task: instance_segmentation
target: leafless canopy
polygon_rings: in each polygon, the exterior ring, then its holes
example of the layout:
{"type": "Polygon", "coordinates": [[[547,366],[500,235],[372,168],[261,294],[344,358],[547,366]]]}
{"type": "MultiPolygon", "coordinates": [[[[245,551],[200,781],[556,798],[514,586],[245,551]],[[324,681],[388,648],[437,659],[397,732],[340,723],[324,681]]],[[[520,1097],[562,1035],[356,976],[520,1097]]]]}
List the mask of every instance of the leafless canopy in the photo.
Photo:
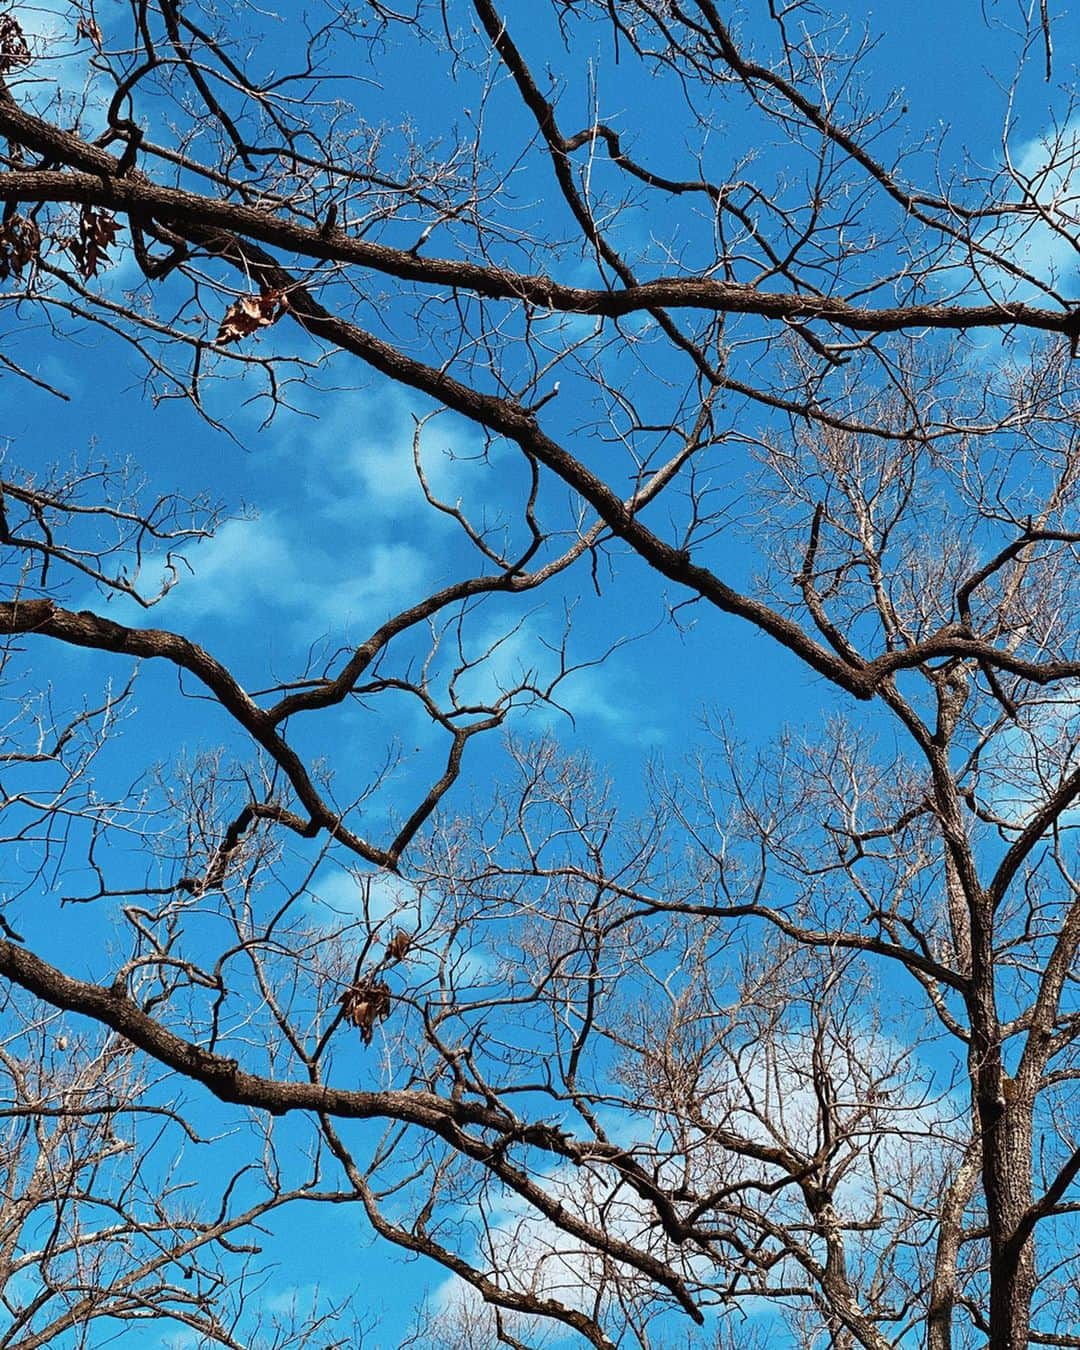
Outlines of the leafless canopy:
{"type": "MultiPolygon", "coordinates": [[[[228,453],[251,425],[332,412],[350,389],[409,408],[417,528],[429,529],[436,576],[357,634],[313,618],[308,661],[282,671],[282,644],[233,656],[226,622],[181,632],[177,602],[236,503],[212,480],[190,487],[163,448],[99,446],[73,466],[66,448],[8,445],[0,483],[3,873],[0,1188],[0,1347],[98,1343],[95,1332],[171,1322],[216,1345],[360,1344],[366,1310],[333,1295],[336,1242],[326,1244],[327,1297],[256,1318],[278,1211],[350,1205],[381,1240],[428,1259],[437,1305],[419,1310],[410,1344],[523,1345],[554,1335],[593,1345],[1080,1346],[1078,1234],[1080,647],[1077,384],[1080,120],[1061,83],[1066,34],[1046,3],[970,10],[1000,68],[985,77],[987,168],[959,157],[939,120],[895,92],[873,29],[806,0],[720,6],[712,0],[407,0],[262,7],[167,0],[72,5],[0,3],[0,375],[28,408],[72,397],[65,358],[97,342],[121,371],[107,397],[178,406],[228,453]],[[633,636],[624,588],[665,601],[666,623],[636,650],[677,667],[671,634],[711,644],[720,700],[762,678],[788,680],[794,725],[770,741],[722,712],[690,749],[615,787],[587,757],[529,729],[529,707],[550,727],[576,672],[633,636]],[[609,617],[507,662],[535,637],[531,609],[581,597],[609,617]],[[494,788],[463,790],[475,741],[502,771],[494,788]],[[1018,139],[1020,109],[1042,134],[1018,139]]],[[[368,565],[362,524],[340,520],[338,587],[368,565]]],[[[340,448],[293,446],[274,470],[296,485],[340,448]]]]}

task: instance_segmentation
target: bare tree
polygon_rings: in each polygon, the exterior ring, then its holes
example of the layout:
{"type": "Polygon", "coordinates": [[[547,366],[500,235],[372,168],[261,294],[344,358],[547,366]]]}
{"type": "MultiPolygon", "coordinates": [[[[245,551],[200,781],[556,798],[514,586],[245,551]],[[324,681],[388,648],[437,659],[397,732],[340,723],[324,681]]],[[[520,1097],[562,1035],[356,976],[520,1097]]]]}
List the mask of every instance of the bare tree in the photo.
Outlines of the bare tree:
{"type": "Polygon", "coordinates": [[[171,1328],[204,1345],[234,1347],[251,1342],[282,1347],[321,1344],[336,1329],[358,1333],[332,1304],[305,1308],[300,1321],[284,1306],[269,1312],[258,1307],[271,1275],[260,1263],[266,1218],[290,1202],[333,1202],[342,1196],[320,1188],[317,1167],[295,1193],[283,1191],[267,1156],[236,1168],[218,1157],[222,1142],[198,1136],[162,1085],[140,1077],[139,1057],[129,1042],[109,1031],[89,1042],[58,1012],[27,1012],[27,1000],[8,995],[4,1012],[8,1034],[0,1053],[3,1077],[3,1173],[0,1218],[3,1236],[2,1299],[5,1317],[1,1343],[16,1350],[45,1346],[96,1344],[125,1331],[167,1339],[171,1328]],[[189,1196],[191,1163],[197,1155],[206,1189],[194,1204],[189,1196]]]}
{"type": "MultiPolygon", "coordinates": [[[[150,453],[137,471],[115,464],[5,467],[0,528],[10,598],[0,601],[12,719],[5,727],[2,814],[10,854],[0,964],[12,994],[12,1157],[3,1218],[8,1266],[31,1269],[41,1293],[5,1295],[15,1346],[108,1318],[170,1317],[223,1344],[262,1343],[230,1305],[232,1232],[289,1203],[352,1200],[378,1236],[456,1275],[464,1300],[431,1337],[519,1345],[569,1333],[597,1345],[733,1343],[784,1320],[793,1344],[1077,1346],[1077,890],[1078,472],[1075,381],[1078,127],[1048,7],[1029,5],[1012,31],[992,12],[1001,139],[986,171],[914,128],[873,42],[804,0],[726,14],[710,0],[550,0],[523,19],[487,0],[317,6],[302,17],[155,0],[115,8],[7,6],[0,15],[0,270],[4,374],[39,401],[69,397],[42,344],[105,340],[137,364],[147,395],[239,436],[241,398],[273,416],[332,407],[336,381],[410,392],[418,508],[456,532],[439,578],[362,635],[313,645],[307,663],[283,674],[267,651],[252,687],[211,646],[140,616],[179,585],[232,504],[177,491],[150,453]],[[621,805],[596,769],[548,741],[512,743],[502,789],[456,817],[449,798],[473,741],[529,706],[557,707],[573,672],[635,634],[610,623],[602,644],[574,646],[568,633],[505,672],[536,596],[614,598],[660,578],[672,625],[712,625],[717,651],[751,632],[769,639],[800,697],[810,676],[821,724],[757,748],[723,721],[703,738],[696,766],[655,766],[647,805],[621,805]],[[128,1175],[155,1115],[200,1140],[178,1084],[205,1088],[221,1122],[258,1121],[259,1197],[176,1215],[128,1175]],[[195,753],[120,762],[111,733],[131,709],[134,666],[158,698],[161,667],[180,680],[172,707],[207,712],[195,753]],[[76,1016],[95,1026],[77,1068],[55,1066],[51,1019],[76,1016]],[[417,713],[441,738],[412,765],[402,748],[417,713]],[[1014,127],[1021,107],[1045,129],[1021,154],[1014,127]],[[48,685],[41,672],[75,648],[84,664],[48,685]],[[123,1252],[91,1216],[112,1204],[123,1252]],[[39,916],[60,897],[66,925],[39,916]]],[[[756,678],[719,656],[725,679],[756,678]]]]}

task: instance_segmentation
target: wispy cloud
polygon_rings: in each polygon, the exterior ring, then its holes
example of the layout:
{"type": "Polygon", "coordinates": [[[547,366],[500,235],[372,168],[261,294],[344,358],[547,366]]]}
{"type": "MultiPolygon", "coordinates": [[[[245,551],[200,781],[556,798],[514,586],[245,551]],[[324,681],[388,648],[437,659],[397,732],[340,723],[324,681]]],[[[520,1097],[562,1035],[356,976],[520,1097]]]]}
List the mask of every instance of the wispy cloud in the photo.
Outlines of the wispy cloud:
{"type": "Polygon", "coordinates": [[[421,551],[405,543],[379,543],[368,548],[358,557],[342,559],[297,521],[275,511],[259,517],[229,521],[210,539],[191,551],[186,560],[190,572],[162,603],[170,615],[196,615],[257,623],[272,614],[279,623],[283,613],[306,634],[319,627],[335,632],[381,621],[391,609],[408,602],[423,584],[427,568],[421,551]]]}
{"type": "MultiPolygon", "coordinates": [[[[397,413],[388,424],[376,422],[375,450],[361,454],[369,430],[361,409],[354,408],[349,422],[355,442],[333,456],[329,448],[345,428],[319,427],[317,445],[304,420],[293,417],[283,435],[253,456],[254,501],[248,513],[223,523],[214,536],[185,548],[177,560],[177,582],[149,617],[133,603],[113,598],[109,611],[124,622],[195,628],[204,620],[240,631],[268,625],[278,639],[309,642],[325,636],[350,642],[448,578],[449,549],[432,550],[414,503],[404,504],[408,481],[419,495],[412,467],[411,426],[397,413]],[[405,520],[398,520],[398,502],[405,520]]],[[[143,563],[144,591],[153,592],[165,560],[149,558],[143,563]]],[[[94,608],[101,599],[88,597],[83,604],[94,608]]]]}
{"type": "MultiPolygon", "coordinates": [[[[1028,273],[1036,283],[1020,280],[999,263],[976,261],[976,273],[982,294],[996,300],[1046,302],[1045,288],[1068,291],[1080,271],[1080,256],[1074,243],[1080,223],[1080,120],[1074,119],[1061,126],[1050,126],[1037,135],[1009,146],[1003,168],[1012,182],[1004,194],[1008,202],[1026,207],[1024,214],[1005,216],[978,237],[979,244],[1000,259],[1006,260],[1028,273]]],[[[972,261],[965,249],[956,259],[961,271],[972,268],[972,261]]],[[[989,334],[984,340],[990,345],[994,339],[989,334]]]]}
{"type": "MultiPolygon", "coordinates": [[[[871,1254],[883,1239],[866,1223],[881,1202],[880,1177],[930,1178],[959,1105],[947,1094],[933,1096],[907,1064],[911,1052],[884,1036],[854,1032],[852,1046],[826,1053],[838,1112],[849,1098],[848,1114],[856,1123],[864,1112],[876,1116],[876,1124],[854,1129],[852,1137],[863,1156],[859,1165],[851,1165],[837,1187],[836,1202],[844,1218],[865,1228],[851,1239],[871,1254]],[[890,1088],[868,1107],[867,1088],[880,1075],[890,1088]]],[[[812,1036],[795,1032],[770,1044],[746,1047],[737,1073],[720,1074],[702,1102],[722,1127],[772,1146],[780,1139],[804,1156],[813,1157],[820,1149],[820,1101],[813,1086],[815,1042],[812,1036]],[[785,1071],[778,1079],[777,1064],[765,1062],[775,1055],[785,1071]]],[[[592,1313],[606,1288],[615,1299],[604,1260],[530,1209],[520,1198],[509,1195],[485,1217],[483,1235],[471,1257],[482,1268],[497,1267],[508,1289],[553,1299],[574,1310],[592,1313]]],[[[596,1168],[591,1174],[560,1168],[536,1178],[562,1205],[613,1236],[659,1257],[692,1281],[713,1276],[711,1257],[671,1246],[659,1230],[650,1206],[596,1168]]],[[[769,1170],[727,1151],[709,1135],[704,1135],[668,1178],[674,1187],[687,1180],[683,1167],[689,1166],[693,1186],[703,1193],[731,1186],[738,1176],[770,1178],[769,1170]]],[[[492,1315],[472,1287],[453,1275],[438,1286],[429,1303],[440,1324],[489,1327],[492,1315]]],[[[777,1309],[756,1297],[740,1298],[733,1314],[778,1321],[777,1309]]],[[[508,1322],[523,1334],[538,1325],[534,1318],[511,1314],[508,1322]]],[[[793,1199],[789,1222],[806,1222],[800,1200],[793,1199]]],[[[770,1218],[783,1223],[785,1199],[780,1191],[770,1218]]],[[[566,1338],[556,1330],[548,1343],[561,1345],[566,1338]]],[[[633,1122],[648,1131],[647,1114],[633,1122]]]]}
{"type": "MultiPolygon", "coordinates": [[[[318,502],[328,520],[348,521],[357,506],[382,518],[406,518],[425,502],[414,462],[414,442],[421,419],[427,417],[420,432],[421,463],[430,488],[439,498],[455,502],[468,490],[471,466],[482,467],[485,492],[496,497],[500,487],[490,472],[482,434],[463,419],[446,412],[431,417],[431,410],[400,388],[380,385],[377,390],[346,390],[318,401],[318,417],[284,414],[275,421],[268,436],[277,461],[289,464],[303,479],[307,493],[318,502]]],[[[442,516],[433,518],[427,528],[453,528],[442,516]]]]}
{"type": "Polygon", "coordinates": [[[353,921],[362,918],[374,926],[392,920],[399,925],[417,926],[422,918],[422,898],[416,886],[405,878],[386,872],[360,872],[352,868],[327,864],[312,881],[309,890],[312,911],[320,920],[329,920],[335,928],[343,921],[353,921]]]}
{"type": "Polygon", "coordinates": [[[459,695],[466,701],[491,703],[524,681],[543,691],[553,686],[550,705],[533,711],[532,725],[537,731],[554,727],[569,715],[575,722],[590,726],[624,743],[643,746],[658,745],[666,738],[661,725],[642,714],[641,703],[634,690],[635,649],[632,643],[609,653],[599,645],[599,635],[594,635],[593,657],[602,663],[592,665],[577,644],[577,665],[563,663],[561,648],[568,624],[566,610],[541,606],[514,627],[494,620],[474,635],[467,655],[479,663],[459,681],[459,695]]]}
{"type": "Polygon", "coordinates": [[[1015,244],[1017,260],[1034,274],[1061,287],[1074,279],[1080,266],[1080,256],[1074,243],[1080,223],[1080,120],[1073,119],[1061,127],[1049,128],[1036,137],[1020,143],[1010,157],[1014,173],[1029,200],[1038,208],[1041,218],[1021,233],[1015,244]]]}

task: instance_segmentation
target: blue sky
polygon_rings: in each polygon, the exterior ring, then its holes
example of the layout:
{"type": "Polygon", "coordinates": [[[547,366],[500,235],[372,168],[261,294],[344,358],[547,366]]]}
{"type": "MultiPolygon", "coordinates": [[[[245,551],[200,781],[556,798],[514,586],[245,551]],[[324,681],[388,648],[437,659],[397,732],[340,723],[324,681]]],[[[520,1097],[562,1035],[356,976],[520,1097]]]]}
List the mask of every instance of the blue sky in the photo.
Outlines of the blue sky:
{"type": "MultiPolygon", "coordinates": [[[[178,584],[148,615],[126,600],[106,603],[84,579],[67,584],[66,604],[185,632],[224,660],[250,690],[296,678],[400,608],[471,568],[469,549],[451,521],[425,508],[412,467],[415,421],[434,411],[425,401],[338,356],[323,358],[285,322],[250,348],[270,354],[296,349],[321,367],[267,425],[256,381],[224,362],[206,397],[217,430],[178,399],[154,400],[137,353],[87,325],[65,344],[40,327],[0,336],[6,351],[68,395],[67,403],[12,378],[0,383],[7,462],[35,471],[66,460],[132,460],[154,492],[207,494],[222,506],[223,522],[213,539],[185,549],[178,584]]],[[[669,607],[684,597],[617,549],[614,576],[601,569],[598,597],[585,564],[524,601],[486,603],[468,627],[468,656],[503,638],[483,672],[467,677],[480,697],[530,672],[549,679],[569,621],[572,659],[583,666],[558,690],[563,712],[534,708],[509,722],[518,734],[550,733],[571,751],[586,750],[613,776],[626,810],[640,809],[647,762],[681,765],[707,714],[720,719],[752,750],[786,730],[809,738],[840,705],[813,675],[760,634],[699,604],[668,620],[669,607]]],[[[1001,162],[1006,95],[994,72],[1009,70],[1017,52],[1008,6],[998,3],[951,5],[914,1],[900,6],[852,6],[849,33],[875,36],[862,73],[871,101],[895,96],[895,119],[876,152],[915,145],[910,172],[929,170],[934,151],[945,167],[993,173],[1001,162]]],[[[595,101],[604,119],[635,133],[634,152],[687,173],[700,152],[717,177],[745,159],[766,183],[783,168],[783,153],[731,99],[700,146],[690,140],[671,86],[643,75],[602,35],[565,57],[547,24],[546,8],[521,0],[505,7],[518,40],[542,70],[549,61],[559,72],[565,128],[584,124],[595,101]]],[[[290,1214],[268,1246],[267,1289],[284,1302],[315,1287],[336,1299],[355,1287],[377,1324],[365,1346],[395,1346],[427,1294],[437,1309],[451,1297],[445,1273],[368,1242],[360,1213],[315,1208],[290,1214]]],[[[388,758],[400,757],[391,780],[364,809],[365,828],[383,842],[445,754],[445,743],[421,708],[405,697],[347,706],[289,729],[299,747],[333,764],[337,800],[358,799],[388,758]]],[[[462,69],[452,90],[437,51],[418,47],[401,56],[380,48],[351,93],[392,126],[409,118],[418,142],[480,127],[494,155],[510,153],[522,128],[514,94],[503,84],[481,105],[478,74],[462,69]]],[[[222,716],[168,671],[145,668],[132,699],[138,711],[100,762],[104,781],[114,784],[224,744],[240,756],[244,744],[222,716]]],[[[587,322],[574,321],[581,351],[560,366],[563,390],[546,411],[545,425],[602,469],[619,453],[594,433],[607,410],[587,401],[589,365],[604,360],[661,420],[683,373],[671,359],[604,349],[587,322]]],[[[434,491],[497,517],[522,497],[524,477],[514,456],[453,414],[441,413],[422,428],[424,462],[434,491]]],[[[114,918],[99,906],[57,910],[57,898],[93,887],[76,856],[40,895],[31,890],[8,915],[16,927],[74,973],[105,975],[96,945],[109,935],[114,918]]],[[[733,526],[707,544],[710,566],[735,585],[749,585],[764,562],[753,550],[757,466],[736,436],[717,461],[716,490],[733,526]]],[[[1015,96],[1008,147],[1021,170],[1034,173],[1055,122],[1066,139],[1077,135],[1055,81],[1047,86],[1037,50],[1015,96]]],[[[668,253],[706,265],[712,230],[683,214],[665,237],[653,219],[630,210],[619,236],[659,272],[668,253]]],[[[61,701],[128,673],[112,660],[41,646],[27,651],[38,681],[51,683],[61,701]]],[[[511,174],[508,202],[539,229],[570,232],[540,157],[532,151],[511,174]]],[[[468,810],[507,767],[500,739],[473,743],[449,810],[468,810]]],[[[71,18],[43,7],[31,11],[62,78],[78,90],[87,50],[63,47],[71,18]]],[[[1031,269],[1067,291],[1076,284],[1076,257],[1037,231],[1018,247],[1031,269]]],[[[372,321],[415,347],[408,300],[374,295],[372,321]]],[[[309,889],[329,903],[345,903],[356,884],[339,860],[326,859],[309,889]]],[[[596,269],[567,246],[551,267],[563,280],[586,284],[596,269]]],[[[1060,78],[1080,33],[1068,14],[1054,28],[1060,78]]],[[[772,425],[762,410],[732,409],[734,431],[758,436],[772,425]]],[[[343,1052],[339,1068],[362,1078],[380,1050],[343,1052]]],[[[108,287],[132,284],[132,263],[122,250],[108,287]]],[[[543,500],[565,516],[565,489],[548,485],[543,500]]],[[[119,842],[117,867],[140,873],[141,857],[127,859],[119,842]]],[[[758,5],[745,30],[768,38],[758,5]]],[[[150,556],[144,574],[151,581],[164,560],[150,556]]],[[[739,359],[771,361],[751,345],[739,359]]],[[[1001,354],[991,343],[979,357],[991,363],[1001,354]]],[[[313,861],[298,850],[292,871],[313,861]]],[[[526,379],[508,355],[507,374],[526,379]]]]}

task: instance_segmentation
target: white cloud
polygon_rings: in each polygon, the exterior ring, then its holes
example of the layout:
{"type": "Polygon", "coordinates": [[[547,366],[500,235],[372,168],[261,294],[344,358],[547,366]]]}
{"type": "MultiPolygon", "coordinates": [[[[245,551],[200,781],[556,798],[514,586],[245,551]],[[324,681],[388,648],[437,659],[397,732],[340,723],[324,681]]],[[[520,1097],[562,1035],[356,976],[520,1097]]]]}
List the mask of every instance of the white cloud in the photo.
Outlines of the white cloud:
{"type": "MultiPolygon", "coordinates": [[[[839,1113],[850,1118],[861,1157],[839,1184],[835,1199],[844,1218],[857,1224],[872,1216],[883,1178],[889,1186],[902,1179],[933,1185],[932,1159],[939,1158],[957,1108],[949,1096],[931,1097],[921,1084],[909,1049],[883,1037],[849,1028],[851,1039],[823,1045],[839,1113]]],[[[715,1125],[772,1146],[781,1140],[807,1157],[820,1151],[819,1100],[813,1084],[815,1047],[810,1032],[793,1031],[747,1047],[738,1064],[716,1073],[711,1089],[703,1088],[699,1103],[715,1125]]],[[[505,1288],[557,1299],[569,1308],[593,1312],[598,1292],[616,1293],[605,1280],[607,1263],[537,1214],[521,1198],[508,1194],[501,1205],[485,1215],[483,1242],[470,1256],[481,1269],[496,1269],[505,1288]]],[[[660,1230],[650,1206],[600,1170],[560,1169],[536,1178],[562,1205],[615,1236],[662,1259],[691,1282],[713,1278],[713,1260],[706,1254],[673,1247],[660,1230]]],[[[768,1168],[726,1150],[710,1134],[685,1156],[679,1151],[672,1158],[670,1181],[705,1194],[741,1179],[776,1177],[768,1168]]],[[[478,1293],[455,1276],[440,1284],[431,1301],[438,1318],[478,1326],[486,1314],[478,1293]]],[[[797,1190],[777,1192],[767,1213],[777,1223],[806,1224],[807,1217],[797,1190]]],[[[873,1255],[875,1244],[888,1242],[889,1227],[851,1232],[852,1259],[859,1249],[873,1255]]],[[[775,1315],[776,1310],[752,1297],[739,1299],[739,1315],[775,1315]]],[[[649,1121],[636,1116],[637,1144],[648,1143],[649,1121]]],[[[537,1319],[510,1317],[511,1324],[532,1331],[537,1319]]],[[[555,1329],[551,1342],[560,1345],[565,1337],[555,1329]]]]}
{"type": "MultiPolygon", "coordinates": [[[[930,1093],[910,1048],[879,1034],[847,1026],[819,1030],[820,1047],[810,1029],[794,1029],[742,1046],[700,1095],[708,1118],[756,1143],[772,1145],[780,1141],[803,1157],[814,1157],[823,1148],[818,1053],[828,1075],[833,1128],[846,1136],[853,1163],[836,1188],[835,1204],[846,1217],[864,1217],[880,1200],[874,1177],[913,1178],[926,1175],[930,1161],[938,1157],[959,1109],[950,1096],[930,1093]]],[[[708,1190],[711,1160],[728,1173],[733,1157],[704,1140],[698,1163],[705,1171],[696,1184],[708,1190]]],[[[743,1159],[740,1164],[747,1175],[769,1176],[772,1168],[743,1159]]]]}
{"type": "MultiPolygon", "coordinates": [[[[1054,127],[1009,147],[1006,168],[1013,182],[1005,197],[1012,204],[1024,203],[1027,209],[1023,215],[1007,216],[983,233],[978,242],[998,257],[1009,260],[1046,286],[1066,292],[1076,279],[1080,265],[1080,255],[1072,242],[1080,235],[1080,120],[1073,120],[1060,127],[1054,127]]],[[[984,295],[994,298],[1046,303],[1042,287],[1020,281],[993,261],[976,261],[977,277],[984,295]]],[[[966,250],[957,255],[957,263],[964,273],[972,264],[966,250]]],[[[984,345],[996,345],[990,333],[983,338],[984,345]]]]}
{"type": "Polygon", "coordinates": [[[1010,156],[1014,170],[1047,219],[1032,225],[1017,242],[1018,261],[1037,275],[1061,286],[1076,276],[1080,256],[1074,244],[1080,225],[1080,121],[1072,120],[1061,128],[1052,129],[1020,144],[1010,156]]]}
{"type": "MultiPolygon", "coordinates": [[[[988,741],[980,756],[980,793],[996,814],[1007,820],[1012,828],[1019,831],[1025,828],[1065,779],[1075,772],[1080,760],[1080,686],[1072,681],[1043,696],[1023,711],[1022,719],[1007,724],[988,741]]],[[[1079,817],[1077,807],[1060,815],[1056,824],[1076,825],[1079,817]]]]}
{"type": "Polygon", "coordinates": [[[336,627],[377,620],[390,608],[405,604],[420,593],[427,569],[426,560],[420,551],[407,544],[375,544],[365,556],[362,570],[353,573],[315,600],[316,612],[324,614],[328,623],[336,627]]]}
{"type": "MultiPolygon", "coordinates": [[[[372,543],[361,553],[333,549],[301,521],[272,510],[265,515],[227,521],[210,540],[201,541],[185,553],[178,582],[155,610],[152,622],[166,624],[194,617],[227,621],[234,626],[256,626],[271,621],[277,631],[301,641],[325,634],[354,638],[358,627],[366,632],[397,610],[413,602],[426,588],[429,563],[421,551],[406,543],[372,543]]],[[[145,622],[145,614],[131,602],[114,603],[113,613],[129,622],[145,622]]]]}
{"type": "Polygon", "coordinates": [[[317,1313],[322,1293],[314,1282],[300,1285],[287,1285],[275,1292],[262,1294],[261,1303],[263,1312],[275,1316],[283,1315],[293,1320],[311,1318],[317,1313]]]}
{"type": "MultiPolygon", "coordinates": [[[[329,520],[353,521],[357,508],[384,518],[412,513],[424,500],[414,463],[414,438],[417,429],[418,405],[404,390],[382,385],[377,391],[346,391],[320,401],[318,417],[280,414],[271,433],[272,441],[279,456],[309,467],[306,488],[329,520]]],[[[426,421],[421,437],[421,459],[431,489],[438,497],[455,502],[461,491],[459,480],[481,453],[484,444],[477,429],[458,417],[444,412],[426,421]]]]}
{"type": "Polygon", "coordinates": [[[640,696],[635,694],[626,672],[610,661],[599,667],[589,667],[573,672],[559,695],[560,701],[578,721],[599,723],[605,730],[619,741],[644,747],[658,746],[667,740],[667,733],[661,726],[644,716],[640,696]]]}
{"type": "Polygon", "coordinates": [[[374,925],[393,918],[404,924],[409,919],[414,927],[420,918],[421,897],[418,889],[406,879],[385,871],[367,872],[329,864],[312,881],[309,888],[313,908],[325,917],[328,913],[334,917],[336,928],[342,920],[351,921],[365,916],[374,925]]]}
{"type": "MultiPolygon", "coordinates": [[[[491,703],[524,681],[531,681],[538,689],[546,689],[560,674],[559,648],[568,622],[563,607],[539,606],[515,627],[495,619],[474,633],[465,655],[479,663],[458,681],[459,696],[466,701],[491,703]]],[[[633,688],[633,645],[608,654],[599,665],[583,664],[569,671],[551,692],[555,705],[533,710],[532,725],[539,731],[564,723],[567,712],[581,729],[601,730],[618,741],[641,746],[656,746],[666,739],[663,729],[642,715],[640,695],[633,688]]]]}
{"type": "Polygon", "coordinates": [[[200,543],[186,554],[186,566],[182,566],[180,582],[165,601],[171,611],[195,611],[208,616],[236,619],[255,605],[275,598],[280,601],[297,588],[296,560],[285,530],[272,514],[264,517],[227,521],[211,539],[200,543]]]}
{"type": "MultiPolygon", "coordinates": [[[[554,1300],[571,1310],[595,1317],[599,1295],[601,1321],[607,1306],[631,1297],[629,1286],[612,1279],[612,1261],[541,1217],[523,1198],[507,1193],[502,1205],[485,1215],[483,1246],[470,1255],[474,1265],[492,1275],[504,1290],[554,1300]]],[[[647,1203],[617,1183],[613,1175],[566,1167],[534,1178],[560,1205],[613,1238],[655,1255],[684,1278],[705,1277],[712,1264],[708,1257],[677,1248],[661,1232],[647,1203]]],[[[439,1325],[466,1325],[477,1329],[492,1321],[492,1313],[473,1286],[452,1275],[435,1290],[430,1303],[439,1325]]],[[[580,1344],[576,1334],[553,1322],[526,1314],[504,1313],[505,1322],[521,1335],[542,1336],[544,1345],[580,1344]]]]}

